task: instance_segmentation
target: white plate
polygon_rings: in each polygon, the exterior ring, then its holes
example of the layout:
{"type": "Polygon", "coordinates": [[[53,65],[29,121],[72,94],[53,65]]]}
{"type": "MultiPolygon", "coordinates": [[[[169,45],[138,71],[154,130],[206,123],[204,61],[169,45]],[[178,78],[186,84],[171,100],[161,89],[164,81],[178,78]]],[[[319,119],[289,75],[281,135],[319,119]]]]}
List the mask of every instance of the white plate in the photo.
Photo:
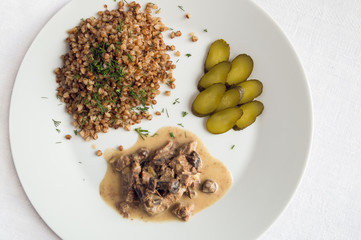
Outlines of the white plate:
{"type": "Polygon", "coordinates": [[[80,19],[93,16],[106,2],[111,9],[117,3],[103,0],[73,0],[52,18],[39,34],[28,51],[19,70],[13,92],[10,113],[10,135],[13,157],[20,180],[32,204],[47,224],[63,239],[117,239],[130,237],[134,239],[174,239],[253,239],[259,237],[272,223],[286,206],[295,191],[304,170],[310,148],[312,132],[312,116],[310,96],[307,82],[298,58],[285,36],[272,20],[252,2],[247,0],[236,0],[224,2],[213,0],[186,0],[176,1],[160,0],[156,2],[161,9],[160,15],[167,26],[181,30],[184,36],[171,40],[166,38],[167,44],[174,44],[182,54],[175,73],[177,87],[170,97],[159,96],[155,110],[168,109],[170,117],[162,116],[143,122],[140,126],[153,132],[162,126],[182,123],[189,130],[200,136],[213,155],[224,161],[232,173],[234,180],[233,186],[226,196],[214,205],[197,215],[189,222],[148,223],[126,220],[105,204],[99,195],[98,188],[106,169],[105,160],[95,156],[92,144],[103,150],[121,145],[129,148],[137,139],[135,131],[113,130],[106,134],[101,134],[98,140],[88,143],[76,136],[70,141],[64,140],[64,135],[73,132],[71,118],[56,98],[56,85],[53,70],[61,64],[60,56],[66,52],[66,30],[78,24],[80,19]],[[241,52],[253,56],[255,67],[251,77],[259,79],[264,83],[264,91],[259,99],[265,104],[265,110],[254,125],[241,132],[230,131],[221,135],[210,135],[204,127],[205,119],[195,117],[191,114],[182,119],[181,111],[189,112],[192,101],[197,93],[196,85],[202,73],[206,53],[210,43],[219,38],[225,39],[231,46],[231,59],[241,52]],[[60,134],[55,131],[52,119],[61,121],[60,134]],[[199,39],[196,43],[190,41],[189,32],[195,32],[199,39]],[[172,105],[175,98],[179,98],[180,104],[172,105]],[[185,13],[191,13],[191,19],[185,19],[185,13]],[[182,5],[186,12],[181,11],[176,5],[182,5]],[[192,53],[191,57],[186,57],[185,53],[192,53]]]}

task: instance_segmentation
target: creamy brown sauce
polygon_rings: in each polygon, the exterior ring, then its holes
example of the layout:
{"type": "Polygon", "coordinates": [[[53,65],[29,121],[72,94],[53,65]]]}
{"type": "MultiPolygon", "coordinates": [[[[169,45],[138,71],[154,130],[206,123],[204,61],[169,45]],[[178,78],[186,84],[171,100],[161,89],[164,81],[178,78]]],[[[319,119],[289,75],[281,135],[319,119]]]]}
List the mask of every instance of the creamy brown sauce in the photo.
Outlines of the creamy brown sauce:
{"type": "MultiPolygon", "coordinates": [[[[202,160],[202,167],[200,177],[202,182],[207,179],[211,179],[217,182],[218,186],[218,190],[214,193],[211,194],[196,190],[197,194],[196,198],[190,199],[186,196],[183,196],[180,201],[182,203],[194,203],[194,208],[193,215],[212,205],[225,195],[232,183],[232,178],[230,172],[222,162],[211,156],[202,142],[196,135],[184,129],[176,127],[163,127],[157,131],[157,135],[153,137],[148,137],[144,140],[140,137],[134,146],[128,149],[122,151],[114,150],[107,150],[104,155],[104,157],[108,165],[107,171],[100,185],[100,194],[106,203],[108,204],[117,211],[116,204],[121,201],[121,173],[113,171],[113,170],[109,162],[112,158],[119,157],[122,155],[128,155],[136,151],[142,147],[146,147],[151,150],[157,149],[165,145],[169,140],[173,140],[180,145],[194,140],[198,142],[197,151],[202,160]],[[174,134],[174,138],[170,137],[170,133],[174,134]]],[[[140,208],[130,210],[130,219],[141,219],[145,221],[159,221],[180,220],[175,216],[173,215],[169,209],[162,213],[155,216],[150,216],[143,210],[140,208]]]]}

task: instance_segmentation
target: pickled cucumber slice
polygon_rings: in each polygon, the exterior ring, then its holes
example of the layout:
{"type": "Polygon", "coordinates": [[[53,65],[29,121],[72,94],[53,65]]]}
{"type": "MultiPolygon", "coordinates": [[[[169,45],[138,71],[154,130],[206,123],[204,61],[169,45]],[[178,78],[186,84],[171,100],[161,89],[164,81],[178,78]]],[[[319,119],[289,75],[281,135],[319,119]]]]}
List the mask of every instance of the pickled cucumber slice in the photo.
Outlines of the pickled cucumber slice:
{"type": "Polygon", "coordinates": [[[216,83],[221,83],[225,84],[228,72],[230,71],[231,67],[231,63],[227,62],[222,62],[217,64],[213,67],[205,74],[203,76],[199,82],[198,87],[200,91],[216,83]]]}
{"type": "Polygon", "coordinates": [[[230,60],[229,59],[230,53],[230,48],[228,44],[225,40],[221,39],[219,39],[212,43],[209,50],[205,64],[205,71],[209,71],[212,67],[221,62],[230,60]]]}
{"type": "Polygon", "coordinates": [[[261,94],[263,90],[263,83],[258,80],[252,79],[254,80],[248,80],[237,85],[242,88],[244,93],[243,97],[241,99],[240,104],[244,104],[245,103],[250,102],[261,94]]]}
{"type": "Polygon", "coordinates": [[[200,92],[194,101],[192,107],[192,112],[197,116],[204,116],[209,114],[213,112],[217,107],[218,106],[220,101],[226,90],[226,86],[222,83],[218,83],[211,86],[200,92]]]}
{"type": "Polygon", "coordinates": [[[234,58],[232,62],[232,67],[229,73],[228,74],[226,82],[229,85],[234,85],[240,83],[244,81],[249,77],[253,70],[253,61],[251,57],[245,54],[241,54],[234,58]]]}
{"type": "Polygon", "coordinates": [[[236,121],[234,128],[234,130],[240,130],[245,128],[249,126],[256,121],[257,116],[258,116],[263,112],[264,106],[262,102],[258,101],[253,101],[242,105],[239,107],[243,112],[243,114],[240,119],[236,121]]]}
{"type": "Polygon", "coordinates": [[[243,89],[239,87],[234,87],[226,91],[221,100],[218,106],[215,111],[217,112],[223,110],[227,108],[234,107],[238,104],[239,104],[241,97],[242,99],[243,93],[243,89]]]}
{"type": "Polygon", "coordinates": [[[232,108],[228,108],[221,111],[215,113],[211,115],[206,124],[208,131],[214,134],[220,134],[226,132],[232,128],[234,126],[238,119],[242,118],[242,110],[238,107],[234,107],[232,108]]]}

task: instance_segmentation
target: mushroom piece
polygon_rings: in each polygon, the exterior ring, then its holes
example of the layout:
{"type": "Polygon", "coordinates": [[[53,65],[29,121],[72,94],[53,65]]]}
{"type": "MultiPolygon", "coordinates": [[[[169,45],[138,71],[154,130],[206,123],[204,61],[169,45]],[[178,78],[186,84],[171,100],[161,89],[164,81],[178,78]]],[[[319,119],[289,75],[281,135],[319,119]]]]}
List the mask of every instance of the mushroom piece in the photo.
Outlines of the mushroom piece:
{"type": "Polygon", "coordinates": [[[217,183],[215,181],[208,179],[202,184],[202,192],[207,193],[213,193],[217,191],[218,187],[217,183]]]}

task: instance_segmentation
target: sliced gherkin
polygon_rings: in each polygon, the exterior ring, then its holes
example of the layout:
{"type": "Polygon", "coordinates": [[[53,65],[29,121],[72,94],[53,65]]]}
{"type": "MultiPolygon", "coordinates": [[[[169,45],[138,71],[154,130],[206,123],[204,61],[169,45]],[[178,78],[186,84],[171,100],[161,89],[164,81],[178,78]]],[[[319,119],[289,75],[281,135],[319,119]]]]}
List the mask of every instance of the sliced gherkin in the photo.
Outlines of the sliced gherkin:
{"type": "Polygon", "coordinates": [[[223,110],[227,108],[234,107],[238,104],[239,104],[241,99],[243,95],[243,89],[237,86],[238,87],[234,87],[226,91],[221,100],[216,110],[215,111],[217,112],[223,110]]]}
{"type": "Polygon", "coordinates": [[[235,57],[231,63],[232,67],[229,73],[228,74],[226,82],[229,85],[234,85],[240,83],[244,81],[249,77],[253,70],[253,61],[251,57],[245,54],[241,54],[236,57],[236,59],[235,57]]]}
{"type": "Polygon", "coordinates": [[[228,72],[230,71],[231,67],[231,63],[227,62],[222,62],[217,64],[213,67],[206,73],[203,76],[200,80],[198,86],[198,90],[202,90],[216,83],[221,83],[225,84],[228,72]]]}
{"type": "Polygon", "coordinates": [[[225,40],[221,39],[219,39],[212,43],[209,49],[205,64],[205,71],[209,71],[212,67],[221,62],[230,60],[229,59],[230,53],[230,48],[228,44],[225,40]]]}
{"type": "Polygon", "coordinates": [[[209,119],[207,121],[206,126],[208,131],[214,134],[220,134],[228,131],[229,130],[234,126],[238,119],[242,118],[242,110],[238,107],[231,107],[233,108],[228,108],[221,111],[215,113],[211,115],[209,119]]]}
{"type": "Polygon", "coordinates": [[[263,90],[263,83],[258,80],[252,79],[254,80],[251,80],[245,81],[237,85],[238,86],[242,88],[243,90],[244,95],[243,96],[241,99],[240,104],[244,104],[245,103],[250,102],[261,94],[263,90]]]}
{"type": "Polygon", "coordinates": [[[239,107],[243,112],[243,114],[240,119],[237,120],[233,128],[235,129],[233,130],[241,130],[249,126],[255,122],[257,117],[263,112],[264,108],[264,106],[262,102],[258,101],[253,101],[242,105],[239,107]]]}
{"type": "Polygon", "coordinates": [[[215,110],[219,104],[220,101],[226,90],[226,88],[225,84],[219,83],[211,86],[200,92],[194,101],[192,107],[192,112],[197,116],[204,116],[209,114],[215,111],[215,110]]]}

